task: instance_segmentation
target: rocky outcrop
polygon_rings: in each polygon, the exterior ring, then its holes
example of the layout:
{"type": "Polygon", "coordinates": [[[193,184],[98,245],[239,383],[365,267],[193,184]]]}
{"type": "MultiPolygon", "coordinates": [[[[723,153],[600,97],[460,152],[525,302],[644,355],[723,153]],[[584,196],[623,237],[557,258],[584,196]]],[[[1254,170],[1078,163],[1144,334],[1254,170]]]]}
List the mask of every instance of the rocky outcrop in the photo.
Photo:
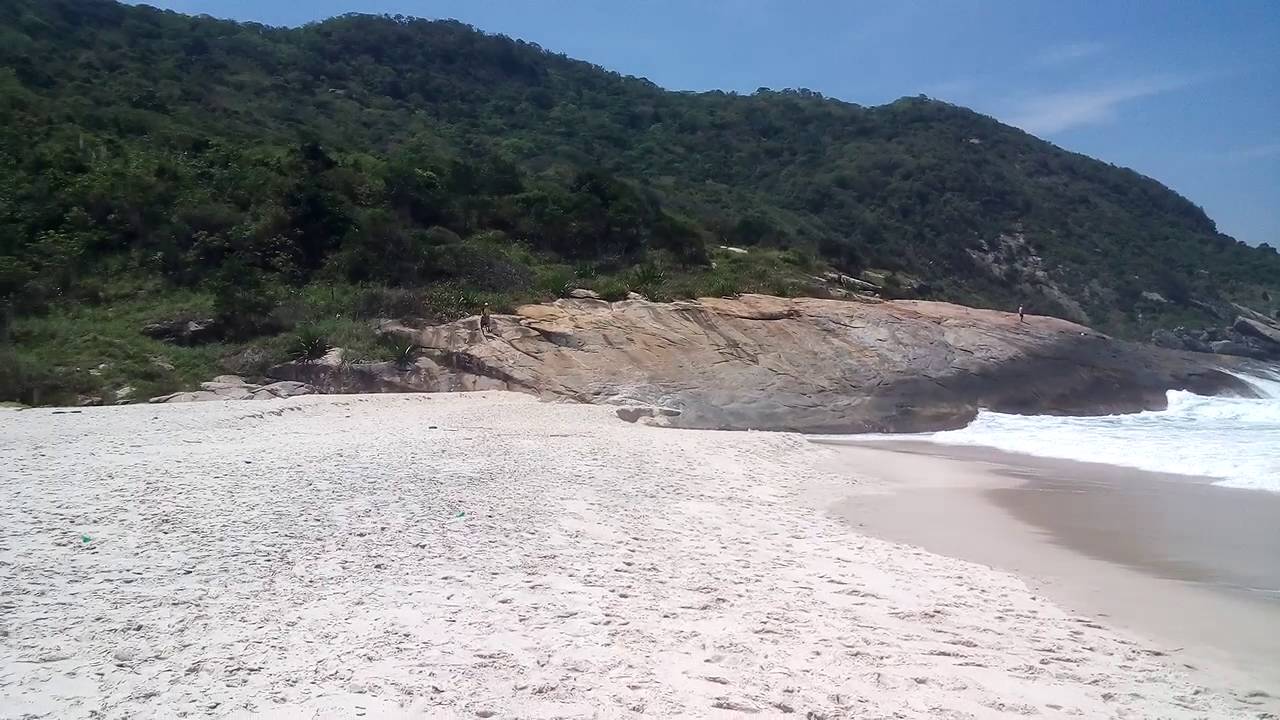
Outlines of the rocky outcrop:
{"type": "MultiPolygon", "coordinates": [[[[1257,313],[1250,312],[1250,316],[1238,316],[1230,327],[1224,329],[1212,328],[1196,331],[1178,327],[1171,330],[1161,329],[1154,331],[1151,338],[1152,343],[1160,347],[1187,351],[1244,357],[1262,360],[1280,360],[1280,326],[1257,313]]],[[[1242,311],[1248,310],[1240,306],[1235,306],[1242,311]]]]}
{"type": "Polygon", "coordinates": [[[237,376],[217,376],[213,381],[202,383],[199,391],[182,392],[151,398],[150,403],[167,403],[242,400],[259,400],[284,398],[317,393],[316,388],[303,383],[291,381],[279,381],[264,385],[252,384],[237,376]]]}
{"type": "Polygon", "coordinates": [[[1233,330],[1244,336],[1260,340],[1273,346],[1276,351],[1280,354],[1280,328],[1274,324],[1241,316],[1236,318],[1232,326],[1233,330]]]}
{"type": "Polygon", "coordinates": [[[199,345],[218,341],[224,338],[227,330],[223,324],[211,318],[201,319],[178,319],[147,324],[141,328],[141,333],[150,338],[173,344],[185,346],[199,345]]]}
{"type": "MultiPolygon", "coordinates": [[[[321,360],[313,362],[290,362],[271,367],[267,372],[270,378],[303,383],[325,393],[434,392],[459,392],[489,390],[514,390],[532,392],[533,388],[507,381],[499,368],[471,368],[465,355],[443,354],[427,350],[412,363],[379,362],[375,363],[348,363],[343,360],[341,348],[334,348],[321,360]]],[[[481,337],[477,318],[462,322],[474,326],[470,332],[479,342],[481,337]]],[[[495,324],[502,316],[494,316],[495,324]]]]}
{"type": "Polygon", "coordinates": [[[982,407],[1012,412],[1078,414],[1114,413],[1164,407],[1166,389],[1250,392],[1244,384],[1203,356],[1120,342],[1065,320],[1030,315],[1022,324],[1015,315],[942,303],[910,301],[791,299],[750,295],[737,298],[665,303],[571,299],[519,308],[515,315],[494,315],[492,332],[481,333],[476,317],[440,326],[419,327],[387,320],[380,330],[421,349],[414,363],[345,364],[338,359],[273,367],[270,376],[313,384],[326,392],[409,391],[507,389],[584,402],[643,405],[680,411],[663,422],[680,427],[793,430],[811,432],[916,431],[961,426],[982,407]]]}
{"type": "Polygon", "coordinates": [[[1219,339],[1213,333],[1206,331],[1195,333],[1189,332],[1185,328],[1180,327],[1173,329],[1158,329],[1152,332],[1151,343],[1163,348],[1194,352],[1207,353],[1216,352],[1211,348],[1211,343],[1219,339]]]}

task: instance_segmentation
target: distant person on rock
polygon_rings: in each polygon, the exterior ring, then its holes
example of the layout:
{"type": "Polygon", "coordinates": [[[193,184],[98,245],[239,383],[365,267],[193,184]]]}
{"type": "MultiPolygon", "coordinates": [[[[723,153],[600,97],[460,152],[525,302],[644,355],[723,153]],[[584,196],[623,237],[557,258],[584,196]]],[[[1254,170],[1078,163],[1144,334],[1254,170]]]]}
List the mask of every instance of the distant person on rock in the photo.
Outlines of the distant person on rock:
{"type": "Polygon", "coordinates": [[[1020,323],[1026,323],[1025,319],[1024,306],[1020,305],[1018,309],[1018,312],[1020,323]]]}
{"type": "Polygon", "coordinates": [[[486,336],[491,331],[492,323],[489,307],[487,303],[483,305],[480,321],[480,326],[482,337],[486,336]]]}

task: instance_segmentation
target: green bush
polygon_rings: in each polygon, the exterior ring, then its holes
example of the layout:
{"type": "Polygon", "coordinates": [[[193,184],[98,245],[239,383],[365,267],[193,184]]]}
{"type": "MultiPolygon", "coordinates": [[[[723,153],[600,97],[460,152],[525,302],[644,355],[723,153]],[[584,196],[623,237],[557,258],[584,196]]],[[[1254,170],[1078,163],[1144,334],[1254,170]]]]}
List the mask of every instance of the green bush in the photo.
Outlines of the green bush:
{"type": "Polygon", "coordinates": [[[612,277],[598,277],[589,284],[590,289],[594,290],[603,299],[609,301],[618,301],[626,298],[628,291],[628,286],[626,282],[618,278],[612,277]]]}
{"type": "Polygon", "coordinates": [[[315,327],[303,327],[295,334],[287,352],[291,359],[297,362],[307,363],[317,361],[323,358],[331,348],[328,338],[315,327]]]}
{"type": "Polygon", "coordinates": [[[666,273],[656,264],[649,262],[635,266],[628,274],[626,280],[628,289],[653,300],[657,300],[664,297],[666,293],[664,285],[666,278],[666,273]]]}
{"type": "Polygon", "coordinates": [[[414,341],[388,335],[382,338],[382,344],[385,348],[387,359],[403,369],[412,366],[421,348],[414,341]]]}
{"type": "Polygon", "coordinates": [[[551,266],[540,268],[537,272],[534,288],[540,296],[554,298],[564,297],[567,292],[577,286],[575,274],[572,270],[565,266],[551,266]]]}

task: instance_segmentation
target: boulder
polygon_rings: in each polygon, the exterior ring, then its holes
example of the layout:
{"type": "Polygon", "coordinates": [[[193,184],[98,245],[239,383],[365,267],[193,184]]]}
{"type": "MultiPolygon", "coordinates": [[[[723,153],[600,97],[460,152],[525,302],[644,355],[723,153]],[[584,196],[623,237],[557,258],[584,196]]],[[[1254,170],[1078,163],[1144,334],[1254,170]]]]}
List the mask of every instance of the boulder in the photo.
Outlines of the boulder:
{"type": "Polygon", "coordinates": [[[253,391],[254,399],[288,398],[302,395],[315,394],[317,390],[312,386],[304,383],[293,381],[278,381],[261,387],[253,391]]]}
{"type": "Polygon", "coordinates": [[[859,291],[874,292],[880,289],[879,286],[868,281],[837,272],[831,271],[823,274],[823,276],[813,278],[820,282],[824,282],[852,288],[859,291]]]}
{"type": "Polygon", "coordinates": [[[212,318],[202,319],[178,319],[147,324],[141,328],[141,333],[153,339],[184,346],[200,345],[218,341],[224,338],[225,330],[223,324],[212,318]]]}
{"type": "Polygon", "coordinates": [[[662,418],[678,417],[681,413],[678,409],[646,406],[628,406],[619,408],[614,412],[619,418],[627,422],[634,423],[643,418],[657,419],[662,418]]]}
{"type": "Polygon", "coordinates": [[[578,299],[587,299],[600,300],[601,296],[593,290],[578,288],[569,291],[568,297],[578,299]]]}
{"type": "Polygon", "coordinates": [[[263,374],[272,363],[272,358],[267,349],[251,346],[232,354],[220,358],[218,364],[221,368],[237,375],[250,375],[255,376],[263,374]]]}
{"type": "Polygon", "coordinates": [[[1212,352],[1217,354],[1259,359],[1266,359],[1269,354],[1265,351],[1240,340],[1222,340],[1209,343],[1212,352]]]}
{"type": "Polygon", "coordinates": [[[224,382],[211,381],[200,383],[201,390],[226,399],[251,399],[253,390],[258,387],[239,382],[228,383],[224,382]]]}
{"type": "Polygon", "coordinates": [[[148,401],[154,404],[195,402],[220,401],[234,399],[239,399],[225,396],[209,391],[183,391],[152,398],[148,401]]]}
{"type": "Polygon", "coordinates": [[[1253,319],[1240,316],[1233,322],[1232,329],[1244,336],[1255,338],[1274,345],[1280,350],[1280,327],[1253,319]]]}
{"type": "Polygon", "coordinates": [[[185,391],[152,398],[149,402],[158,404],[167,403],[268,399],[284,398],[317,393],[316,388],[301,382],[275,382],[264,386],[248,383],[236,376],[220,376],[213,381],[202,383],[200,391],[185,391]]]}
{"type": "Polygon", "coordinates": [[[1264,313],[1255,310],[1249,307],[1236,303],[1231,303],[1232,308],[1244,317],[1252,319],[1274,327],[1280,327],[1280,323],[1276,323],[1280,318],[1280,310],[1276,310],[1273,318],[1264,313]]]}
{"type": "Polygon", "coordinates": [[[1193,335],[1184,328],[1179,327],[1172,330],[1160,329],[1153,331],[1151,341],[1154,345],[1165,348],[1204,353],[1213,352],[1207,339],[1203,337],[1205,333],[1193,335]]]}

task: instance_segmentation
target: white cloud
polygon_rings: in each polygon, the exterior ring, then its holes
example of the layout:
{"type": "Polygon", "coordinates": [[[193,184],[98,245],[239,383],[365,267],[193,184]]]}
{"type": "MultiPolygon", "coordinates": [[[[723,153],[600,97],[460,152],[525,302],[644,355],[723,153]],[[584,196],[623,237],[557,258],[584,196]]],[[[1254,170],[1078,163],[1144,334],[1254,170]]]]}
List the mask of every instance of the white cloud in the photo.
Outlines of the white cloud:
{"type": "Polygon", "coordinates": [[[1061,65],[1100,54],[1106,49],[1101,42],[1079,42],[1047,48],[1034,58],[1034,63],[1038,65],[1061,65]]]}
{"type": "Polygon", "coordinates": [[[1116,117],[1119,106],[1128,102],[1177,90],[1192,84],[1193,79],[1172,77],[1158,77],[1092,89],[1050,93],[1031,97],[1021,101],[1009,115],[1008,122],[1030,132],[1051,134],[1077,127],[1108,122],[1116,117]]]}

